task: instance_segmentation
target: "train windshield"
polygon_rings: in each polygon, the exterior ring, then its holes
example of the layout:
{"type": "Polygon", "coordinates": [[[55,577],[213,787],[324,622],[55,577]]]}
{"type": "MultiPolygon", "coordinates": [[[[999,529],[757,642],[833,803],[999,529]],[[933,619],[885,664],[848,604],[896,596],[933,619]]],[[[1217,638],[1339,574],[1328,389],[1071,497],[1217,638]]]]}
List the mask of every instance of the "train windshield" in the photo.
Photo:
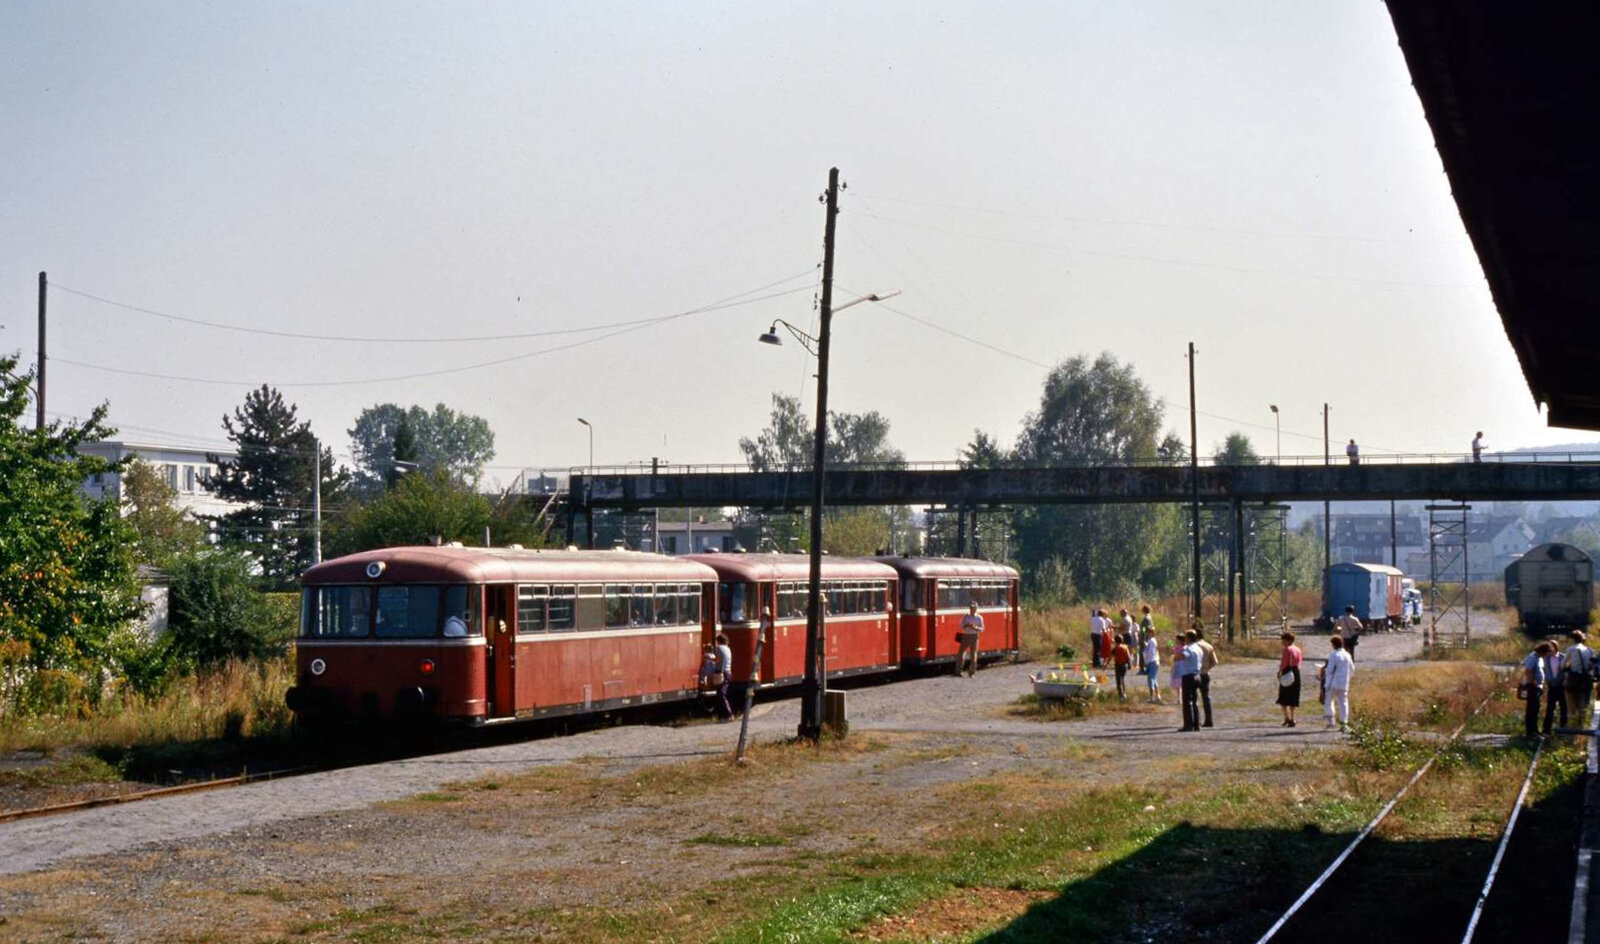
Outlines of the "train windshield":
{"type": "Polygon", "coordinates": [[[719,585],[720,615],[723,622],[736,622],[757,619],[755,588],[753,584],[738,582],[724,582],[719,585]]]}
{"type": "Polygon", "coordinates": [[[477,595],[468,586],[386,585],[382,586],[325,586],[304,588],[302,599],[301,638],[360,638],[375,634],[378,638],[401,639],[478,636],[482,634],[481,622],[477,618],[477,595]]]}

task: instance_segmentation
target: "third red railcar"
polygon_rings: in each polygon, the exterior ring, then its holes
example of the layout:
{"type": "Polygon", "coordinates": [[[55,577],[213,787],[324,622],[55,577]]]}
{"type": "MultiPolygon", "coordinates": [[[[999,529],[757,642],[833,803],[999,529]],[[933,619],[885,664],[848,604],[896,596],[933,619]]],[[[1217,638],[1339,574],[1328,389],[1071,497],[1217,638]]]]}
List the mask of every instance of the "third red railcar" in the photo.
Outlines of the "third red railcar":
{"type": "Polygon", "coordinates": [[[952,662],[958,649],[957,634],[970,603],[976,603],[985,623],[979,642],[979,658],[995,658],[1017,653],[1020,638],[1019,575],[1013,567],[979,560],[917,557],[881,557],[877,559],[896,570],[899,581],[899,610],[900,662],[907,666],[952,662]]]}

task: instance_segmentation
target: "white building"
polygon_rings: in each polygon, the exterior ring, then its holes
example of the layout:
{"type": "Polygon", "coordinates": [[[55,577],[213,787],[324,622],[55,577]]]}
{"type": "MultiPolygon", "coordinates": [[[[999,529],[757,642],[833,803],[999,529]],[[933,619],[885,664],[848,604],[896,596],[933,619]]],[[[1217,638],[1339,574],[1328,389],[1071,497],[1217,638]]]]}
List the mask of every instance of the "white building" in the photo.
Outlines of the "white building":
{"type": "MultiPolygon", "coordinates": [[[[206,490],[204,480],[217,472],[217,466],[208,458],[208,451],[176,446],[143,444],[118,441],[100,441],[80,444],[78,452],[115,462],[129,456],[134,456],[153,467],[174,491],[176,507],[193,515],[222,515],[238,510],[242,505],[220,499],[206,490]]],[[[93,476],[81,486],[82,492],[93,499],[122,498],[121,476],[113,471],[93,476]]],[[[209,454],[232,460],[236,453],[217,451],[209,454]]]]}

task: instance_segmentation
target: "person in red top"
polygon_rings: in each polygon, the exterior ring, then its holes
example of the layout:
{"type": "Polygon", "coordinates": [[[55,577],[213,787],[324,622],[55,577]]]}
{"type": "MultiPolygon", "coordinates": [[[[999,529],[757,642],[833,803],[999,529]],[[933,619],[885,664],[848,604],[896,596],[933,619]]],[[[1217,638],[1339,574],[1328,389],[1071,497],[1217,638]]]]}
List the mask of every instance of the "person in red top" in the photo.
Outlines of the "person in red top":
{"type": "Polygon", "coordinates": [[[1116,636],[1115,632],[1108,626],[1106,630],[1100,637],[1101,647],[1100,656],[1102,664],[1109,663],[1112,657],[1116,636]]]}
{"type": "Polygon", "coordinates": [[[1296,727],[1295,712],[1300,702],[1302,650],[1294,644],[1295,634],[1286,630],[1280,636],[1283,645],[1278,672],[1278,688],[1277,704],[1283,708],[1284,721],[1282,727],[1296,727]],[[1284,683],[1284,676],[1293,676],[1288,684],[1284,683]]]}
{"type": "Polygon", "coordinates": [[[1116,643],[1112,652],[1112,658],[1118,695],[1121,701],[1126,701],[1125,678],[1128,672],[1132,658],[1127,635],[1118,633],[1115,637],[1116,643]]]}

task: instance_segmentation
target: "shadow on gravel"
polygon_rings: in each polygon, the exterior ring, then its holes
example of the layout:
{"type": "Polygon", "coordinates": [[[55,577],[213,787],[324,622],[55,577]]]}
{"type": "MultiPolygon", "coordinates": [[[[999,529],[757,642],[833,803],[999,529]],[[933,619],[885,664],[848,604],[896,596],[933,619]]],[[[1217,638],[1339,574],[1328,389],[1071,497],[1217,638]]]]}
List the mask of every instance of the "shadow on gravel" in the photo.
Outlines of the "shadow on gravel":
{"type": "MultiPolygon", "coordinates": [[[[1353,838],[1354,833],[1326,834],[1318,830],[1227,830],[1179,824],[1135,854],[1070,885],[1060,895],[1034,905],[1009,924],[976,939],[984,944],[1111,941],[1249,942],[1258,939],[1353,838]]],[[[1274,939],[1299,944],[1424,944],[1461,941],[1499,839],[1397,840],[1370,837],[1274,939]]],[[[1577,818],[1581,810],[1581,784],[1574,783],[1523,812],[1478,929],[1477,941],[1565,941],[1574,877],[1577,818]]]]}

